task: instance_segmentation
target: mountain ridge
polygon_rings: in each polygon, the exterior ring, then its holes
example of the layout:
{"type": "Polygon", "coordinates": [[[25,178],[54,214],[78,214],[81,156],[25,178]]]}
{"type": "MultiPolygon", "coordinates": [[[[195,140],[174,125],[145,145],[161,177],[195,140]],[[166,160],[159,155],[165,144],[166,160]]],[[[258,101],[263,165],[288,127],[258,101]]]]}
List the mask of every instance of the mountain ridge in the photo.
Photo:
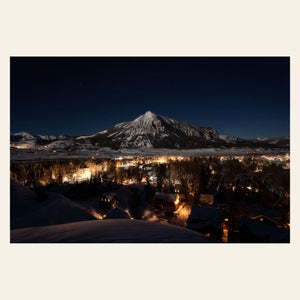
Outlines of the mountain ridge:
{"type": "Polygon", "coordinates": [[[141,115],[132,121],[128,121],[117,124],[110,128],[88,135],[70,137],[66,135],[55,136],[49,135],[37,135],[24,132],[15,133],[10,135],[11,146],[15,147],[34,148],[42,147],[50,149],[80,150],[86,149],[93,150],[96,148],[109,147],[116,149],[121,148],[141,148],[145,147],[152,148],[187,149],[205,148],[212,147],[219,148],[242,147],[289,147],[289,137],[267,137],[248,140],[220,134],[212,127],[202,127],[198,125],[178,121],[174,119],[156,114],[148,110],[145,114],[141,115]]]}

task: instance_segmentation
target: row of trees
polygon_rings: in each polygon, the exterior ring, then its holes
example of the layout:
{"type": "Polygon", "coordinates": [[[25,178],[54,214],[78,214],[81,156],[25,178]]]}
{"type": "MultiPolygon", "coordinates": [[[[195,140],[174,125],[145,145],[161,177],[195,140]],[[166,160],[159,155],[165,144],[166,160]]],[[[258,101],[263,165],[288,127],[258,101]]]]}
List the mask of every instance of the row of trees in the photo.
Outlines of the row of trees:
{"type": "Polygon", "coordinates": [[[159,165],[157,171],[157,189],[160,191],[167,191],[171,192],[175,190],[176,184],[181,185],[181,191],[185,196],[186,199],[194,203],[198,201],[200,194],[211,193],[219,193],[230,190],[235,190],[235,194],[242,198],[249,199],[257,190],[256,197],[259,195],[267,200],[266,192],[273,195],[272,201],[278,204],[288,205],[289,201],[290,178],[289,170],[285,170],[279,165],[273,163],[269,164],[265,164],[262,168],[261,172],[255,172],[259,167],[254,159],[248,158],[241,162],[236,159],[230,159],[222,161],[216,158],[195,158],[185,161],[177,161],[171,162],[167,165],[159,165]]]}

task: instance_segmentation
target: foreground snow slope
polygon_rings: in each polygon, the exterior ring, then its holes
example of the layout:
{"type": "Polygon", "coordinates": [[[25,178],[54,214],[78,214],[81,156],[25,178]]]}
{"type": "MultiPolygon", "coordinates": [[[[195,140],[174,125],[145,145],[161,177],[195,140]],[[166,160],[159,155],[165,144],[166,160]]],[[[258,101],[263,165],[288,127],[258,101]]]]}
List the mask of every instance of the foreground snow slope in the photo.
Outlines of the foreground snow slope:
{"type": "Polygon", "coordinates": [[[87,243],[198,243],[215,242],[215,241],[196,232],[183,228],[177,227],[172,225],[136,220],[122,220],[104,220],[86,221],[73,223],[31,228],[11,230],[11,242],[14,243],[87,243]]]}
{"type": "Polygon", "coordinates": [[[11,217],[11,229],[30,227],[43,226],[74,222],[92,220],[96,219],[90,212],[90,211],[60,194],[52,192],[47,192],[47,199],[43,201],[38,201],[36,193],[25,187],[15,182],[11,181],[11,207],[10,211],[11,217]]]}
{"type": "Polygon", "coordinates": [[[86,210],[78,204],[72,201],[60,194],[56,193],[47,193],[48,199],[40,203],[36,203],[36,206],[31,212],[20,217],[11,219],[11,228],[18,228],[31,227],[51,225],[90,220],[95,220],[96,218],[87,210],[86,210]]]}

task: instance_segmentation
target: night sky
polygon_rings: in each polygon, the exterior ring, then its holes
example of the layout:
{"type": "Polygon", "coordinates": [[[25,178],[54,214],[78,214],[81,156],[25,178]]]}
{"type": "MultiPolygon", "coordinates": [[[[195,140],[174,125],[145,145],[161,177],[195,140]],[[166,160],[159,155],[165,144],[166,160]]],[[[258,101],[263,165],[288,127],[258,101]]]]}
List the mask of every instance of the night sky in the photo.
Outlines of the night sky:
{"type": "Polygon", "coordinates": [[[185,57],[177,58],[167,57],[137,58],[123,57],[49,58],[11,57],[11,133],[23,131],[35,134],[44,134],[59,135],[63,133],[73,136],[94,133],[113,126],[118,123],[132,120],[149,110],[157,114],[202,126],[211,126],[220,133],[243,138],[253,138],[261,136],[289,136],[290,132],[290,62],[288,57],[253,58],[231,57],[216,58],[210,57],[185,57]]]}

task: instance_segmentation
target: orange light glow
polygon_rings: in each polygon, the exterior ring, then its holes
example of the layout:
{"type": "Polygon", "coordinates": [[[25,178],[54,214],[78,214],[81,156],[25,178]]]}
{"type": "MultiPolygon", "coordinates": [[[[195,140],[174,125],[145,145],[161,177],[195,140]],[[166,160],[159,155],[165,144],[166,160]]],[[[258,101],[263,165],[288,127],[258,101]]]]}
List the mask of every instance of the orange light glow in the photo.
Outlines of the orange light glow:
{"type": "Polygon", "coordinates": [[[223,228],[223,230],[222,241],[227,243],[228,241],[228,229],[223,228]]]}

